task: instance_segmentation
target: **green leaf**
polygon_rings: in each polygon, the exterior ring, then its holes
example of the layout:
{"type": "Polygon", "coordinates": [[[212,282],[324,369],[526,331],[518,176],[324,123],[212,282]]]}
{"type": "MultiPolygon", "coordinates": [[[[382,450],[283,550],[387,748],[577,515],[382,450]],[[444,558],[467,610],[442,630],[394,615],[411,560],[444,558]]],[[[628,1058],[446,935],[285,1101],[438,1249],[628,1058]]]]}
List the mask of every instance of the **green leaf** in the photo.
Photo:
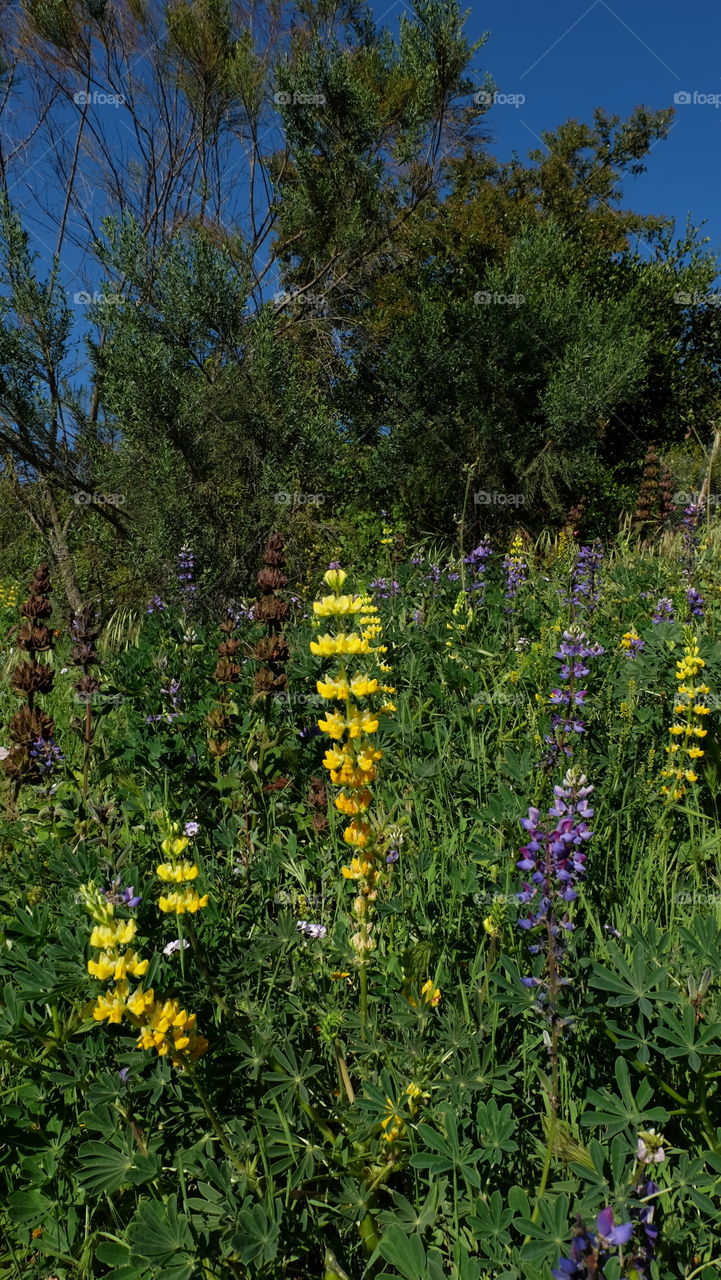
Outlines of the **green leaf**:
{"type": "Polygon", "coordinates": [[[182,1215],[178,1215],[175,1197],[170,1197],[165,1206],[156,1201],[142,1201],[127,1231],[132,1263],[146,1263],[154,1269],[152,1275],[160,1280],[192,1280],[197,1262],[193,1239],[187,1219],[182,1215]]]}
{"type": "Polygon", "coordinates": [[[77,1174],[78,1181],[89,1192],[99,1194],[110,1194],[126,1183],[139,1184],[152,1179],[158,1171],[158,1165],[156,1159],[144,1157],[138,1153],[129,1153],[99,1142],[90,1141],[83,1144],[78,1153],[81,1164],[77,1174]]]}

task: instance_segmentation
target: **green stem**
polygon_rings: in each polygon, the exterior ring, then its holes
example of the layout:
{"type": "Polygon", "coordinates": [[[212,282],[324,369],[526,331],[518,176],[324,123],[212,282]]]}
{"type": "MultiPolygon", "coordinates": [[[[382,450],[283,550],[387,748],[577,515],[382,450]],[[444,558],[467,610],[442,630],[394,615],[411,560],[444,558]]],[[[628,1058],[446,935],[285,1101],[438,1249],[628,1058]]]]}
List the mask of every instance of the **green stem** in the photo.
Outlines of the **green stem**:
{"type": "Polygon", "coordinates": [[[365,1041],[367,1037],[368,988],[367,987],[367,963],[364,959],[360,969],[360,1005],[359,1009],[360,1015],[360,1031],[361,1039],[365,1041]]]}
{"type": "Polygon", "coordinates": [[[197,1074],[192,1061],[188,1060],[186,1064],[186,1068],[205,1112],[217,1137],[225,1153],[238,1172],[247,1176],[247,1168],[237,1157],[219,1118],[197,1074]]]}
{"type": "Polygon", "coordinates": [[[721,1268],[721,1258],[716,1258],[718,1259],[708,1261],[703,1263],[693,1271],[686,1277],[686,1280],[694,1280],[694,1277],[701,1275],[705,1268],[713,1266],[721,1268]]]}

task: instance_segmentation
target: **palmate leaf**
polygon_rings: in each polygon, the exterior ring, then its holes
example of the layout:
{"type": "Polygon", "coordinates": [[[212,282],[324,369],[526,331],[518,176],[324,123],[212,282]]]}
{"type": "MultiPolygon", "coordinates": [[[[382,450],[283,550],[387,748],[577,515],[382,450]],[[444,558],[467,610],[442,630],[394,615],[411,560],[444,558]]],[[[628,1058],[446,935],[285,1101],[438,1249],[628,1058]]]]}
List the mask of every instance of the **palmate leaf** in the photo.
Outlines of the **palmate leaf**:
{"type": "Polygon", "coordinates": [[[237,1218],[238,1231],[231,1237],[230,1245],[244,1264],[256,1263],[260,1265],[270,1263],[276,1256],[278,1248],[280,1220],[276,1221],[269,1217],[262,1205],[256,1203],[251,1209],[242,1209],[237,1218]]]}
{"type": "Polygon", "coordinates": [[[615,966],[615,972],[598,964],[593,964],[593,975],[590,980],[591,985],[610,994],[609,1004],[613,1007],[621,1007],[627,1005],[637,1005],[646,1016],[650,1017],[653,1010],[652,1001],[666,1001],[673,1004],[678,1000],[677,993],[666,985],[667,974],[665,970],[649,963],[644,945],[640,943],[634,948],[630,964],[625,959],[620,949],[615,944],[609,943],[609,954],[615,966]]]}
{"type": "Polygon", "coordinates": [[[158,1160],[153,1157],[144,1157],[138,1152],[127,1152],[100,1142],[88,1141],[79,1148],[80,1167],[77,1173],[78,1181],[85,1190],[94,1194],[111,1194],[127,1182],[136,1185],[149,1181],[156,1176],[159,1170],[158,1160]]]}
{"type": "Polygon", "coordinates": [[[529,1243],[522,1246],[520,1254],[523,1259],[531,1263],[540,1263],[544,1261],[554,1265],[560,1256],[565,1252],[571,1233],[569,1221],[569,1199],[564,1193],[555,1198],[545,1198],[539,1202],[539,1216],[537,1221],[524,1217],[514,1219],[513,1226],[518,1232],[530,1238],[529,1243]]]}
{"type": "Polygon", "coordinates": [[[680,1018],[674,1011],[660,1010],[666,1025],[656,1027],[656,1035],[661,1039],[668,1041],[667,1047],[659,1046],[662,1054],[669,1059],[687,1059],[691,1070],[695,1072],[699,1070],[701,1063],[700,1054],[721,1055],[721,1024],[715,1023],[708,1025],[697,1024],[693,1008],[687,1004],[680,1018]]]}
{"type": "MultiPolygon", "coordinates": [[[[444,1272],[437,1253],[434,1249],[428,1256],[417,1234],[408,1236],[397,1226],[392,1226],[380,1242],[378,1251],[384,1260],[392,1264],[405,1280],[443,1280],[444,1272]]],[[[395,1280],[389,1273],[382,1272],[378,1280],[395,1280]]]]}
{"type": "Polygon", "coordinates": [[[186,1217],[178,1215],[175,1197],[170,1196],[165,1206],[157,1201],[142,1201],[128,1228],[127,1236],[131,1251],[131,1264],[146,1263],[156,1280],[191,1280],[195,1274],[197,1262],[192,1235],[186,1217]]]}
{"type": "Polygon", "coordinates": [[[629,1127],[634,1133],[641,1127],[648,1127],[649,1123],[663,1123],[669,1119],[669,1113],[662,1107],[646,1107],[653,1095],[653,1088],[646,1079],[641,1082],[635,1098],[630,1083],[628,1066],[623,1058],[618,1058],[615,1067],[615,1073],[621,1096],[615,1095],[605,1088],[599,1091],[587,1090],[586,1101],[596,1105],[599,1111],[586,1110],[579,1118],[582,1126],[605,1125],[608,1136],[612,1137],[629,1127]]]}

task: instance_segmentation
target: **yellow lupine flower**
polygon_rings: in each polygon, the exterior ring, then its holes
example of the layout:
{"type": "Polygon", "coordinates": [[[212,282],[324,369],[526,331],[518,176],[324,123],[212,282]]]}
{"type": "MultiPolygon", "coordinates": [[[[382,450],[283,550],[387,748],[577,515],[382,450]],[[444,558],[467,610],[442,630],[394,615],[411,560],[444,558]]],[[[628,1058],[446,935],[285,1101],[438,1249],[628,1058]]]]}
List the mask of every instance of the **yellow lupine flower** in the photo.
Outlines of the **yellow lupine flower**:
{"type": "Polygon", "coordinates": [[[182,837],[174,838],[170,837],[162,840],[161,844],[161,848],[164,854],[169,857],[177,857],[184,852],[190,842],[188,837],[182,837]]]}
{"type": "Polygon", "coordinates": [[[137,1017],[142,1017],[148,1009],[152,1008],[154,1004],[154,992],[152,988],[144,991],[140,986],[127,1001],[126,1007],[129,1012],[137,1017]]]}
{"type": "Polygon", "coordinates": [[[347,680],[343,679],[334,679],[330,678],[325,681],[318,680],[316,683],[317,692],[324,698],[328,700],[345,700],[349,694],[349,685],[347,680]]]}
{"type": "Polygon", "coordinates": [[[347,579],[347,572],[341,569],[330,569],[324,574],[323,581],[335,592],[340,592],[347,579]]]}
{"type": "Polygon", "coordinates": [[[364,606],[360,597],[348,595],[328,595],[317,601],[313,601],[313,610],[316,616],[322,617],[333,616],[342,616],[359,613],[363,610],[364,606]]]}
{"type": "Polygon", "coordinates": [[[354,819],[348,827],[344,829],[343,836],[344,840],[347,844],[362,848],[366,846],[368,842],[370,833],[370,824],[361,820],[354,819]]]}
{"type": "Polygon", "coordinates": [[[346,815],[351,816],[364,812],[367,810],[372,801],[372,793],[368,790],[362,790],[355,797],[347,796],[343,791],[335,798],[335,805],[338,810],[346,815]]]}
{"type": "Polygon", "coordinates": [[[367,697],[379,691],[379,684],[378,680],[359,673],[351,681],[350,686],[350,690],[354,697],[367,697]]]}
{"type": "Polygon", "coordinates": [[[188,861],[184,861],[179,863],[164,863],[157,866],[156,871],[158,878],[165,882],[174,883],[180,883],[193,880],[198,876],[199,872],[198,866],[188,861]]]}
{"type": "Polygon", "coordinates": [[[337,712],[329,712],[325,718],[318,721],[318,726],[322,731],[335,740],[341,739],[345,733],[346,725],[345,719],[337,712]]]}
{"type": "Polygon", "coordinates": [[[116,920],[106,925],[97,925],[93,928],[90,938],[90,945],[95,948],[106,950],[111,950],[120,945],[124,945],[132,941],[137,931],[136,920],[130,919],[125,921],[116,920]]]}
{"type": "Polygon", "coordinates": [[[129,951],[119,956],[111,952],[101,952],[97,959],[88,961],[87,969],[90,974],[102,982],[112,978],[116,982],[123,981],[128,975],[141,976],[146,972],[149,966],[149,959],[140,959],[135,951],[129,951]]]}
{"type": "Polygon", "coordinates": [[[341,873],[344,878],[356,880],[368,876],[373,869],[372,863],[366,860],[362,860],[356,856],[351,860],[350,867],[346,866],[341,867],[341,873]]]}
{"type": "Polygon", "coordinates": [[[208,893],[200,897],[194,887],[178,891],[174,891],[166,895],[160,896],[158,903],[160,910],[167,913],[183,914],[187,912],[194,913],[208,905],[208,893]]]}
{"type": "Polygon", "coordinates": [[[129,989],[128,982],[119,984],[115,989],[99,995],[93,1010],[93,1018],[97,1021],[105,1020],[113,1024],[120,1024],[126,1007],[126,1000],[129,989]]]}
{"type": "Polygon", "coordinates": [[[383,1130],[383,1136],[387,1142],[393,1142],[403,1135],[405,1127],[405,1122],[402,1117],[398,1112],[397,1106],[390,1097],[386,1097],[386,1115],[381,1121],[381,1126],[383,1130]]]}
{"type": "Polygon", "coordinates": [[[322,636],[316,641],[310,641],[311,652],[318,656],[329,656],[344,654],[353,655],[370,653],[370,648],[367,640],[356,633],[348,633],[342,632],[334,636],[327,633],[322,636]]]}
{"type": "Polygon", "coordinates": [[[437,1006],[441,998],[441,990],[435,987],[432,981],[428,980],[421,989],[421,994],[427,1003],[433,1007],[437,1006]]]}

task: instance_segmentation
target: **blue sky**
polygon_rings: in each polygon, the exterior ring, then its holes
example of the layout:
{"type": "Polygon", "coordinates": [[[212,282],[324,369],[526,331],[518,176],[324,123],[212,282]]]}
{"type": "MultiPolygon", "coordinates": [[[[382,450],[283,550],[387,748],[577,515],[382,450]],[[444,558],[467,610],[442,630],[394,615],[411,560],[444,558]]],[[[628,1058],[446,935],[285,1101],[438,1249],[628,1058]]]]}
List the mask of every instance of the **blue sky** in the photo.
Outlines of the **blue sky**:
{"type": "MultiPolygon", "coordinates": [[[[641,103],[651,109],[675,106],[676,114],[669,137],[653,146],[646,174],[626,178],[623,203],[642,213],[670,215],[675,218],[677,234],[683,233],[688,215],[697,226],[703,221],[712,246],[721,248],[721,185],[717,178],[721,148],[721,3],[717,0],[693,0],[684,9],[674,0],[552,0],[551,7],[538,5],[537,0],[489,0],[469,8],[465,31],[471,43],[488,31],[488,41],[474,56],[473,75],[480,89],[490,74],[500,93],[514,100],[497,102],[483,119],[492,134],[490,149],[498,158],[507,159],[542,145],[540,135],[572,117],[590,123],[595,106],[625,118],[641,103]],[[690,96],[691,101],[673,102],[678,94],[690,96]]],[[[10,188],[31,232],[43,266],[50,260],[55,231],[45,227],[26,186],[38,186],[42,195],[53,188],[47,168],[52,160],[47,150],[38,163],[14,173],[10,188]]],[[[63,275],[72,289],[87,289],[98,270],[66,242],[63,255],[63,275]]],[[[406,0],[372,0],[376,22],[396,32],[401,15],[412,11],[406,0]]],[[[121,110],[116,123],[122,141],[124,118],[121,110]]]]}
{"type": "MultiPolygon", "coordinates": [[[[692,0],[684,6],[673,0],[552,0],[550,7],[533,0],[491,0],[471,6],[466,29],[471,41],[488,31],[489,41],[475,54],[474,67],[481,85],[485,71],[491,74],[501,94],[526,96],[523,104],[497,103],[485,118],[493,132],[492,152],[504,160],[539,146],[541,131],[555,129],[568,118],[591,122],[595,106],[625,118],[640,104],[654,110],[674,105],[674,94],[688,93],[697,100],[676,105],[676,117],[667,140],[657,143],[648,158],[647,173],[626,180],[624,204],[642,213],[674,216],[678,233],[684,230],[688,213],[696,225],[706,220],[705,231],[714,246],[721,247],[721,183],[718,176],[721,157],[721,7],[719,0],[692,0]],[[703,100],[703,95],[718,96],[718,106],[703,100]]],[[[400,13],[407,9],[404,0],[375,0],[374,11],[377,21],[395,30],[400,13]]]]}

